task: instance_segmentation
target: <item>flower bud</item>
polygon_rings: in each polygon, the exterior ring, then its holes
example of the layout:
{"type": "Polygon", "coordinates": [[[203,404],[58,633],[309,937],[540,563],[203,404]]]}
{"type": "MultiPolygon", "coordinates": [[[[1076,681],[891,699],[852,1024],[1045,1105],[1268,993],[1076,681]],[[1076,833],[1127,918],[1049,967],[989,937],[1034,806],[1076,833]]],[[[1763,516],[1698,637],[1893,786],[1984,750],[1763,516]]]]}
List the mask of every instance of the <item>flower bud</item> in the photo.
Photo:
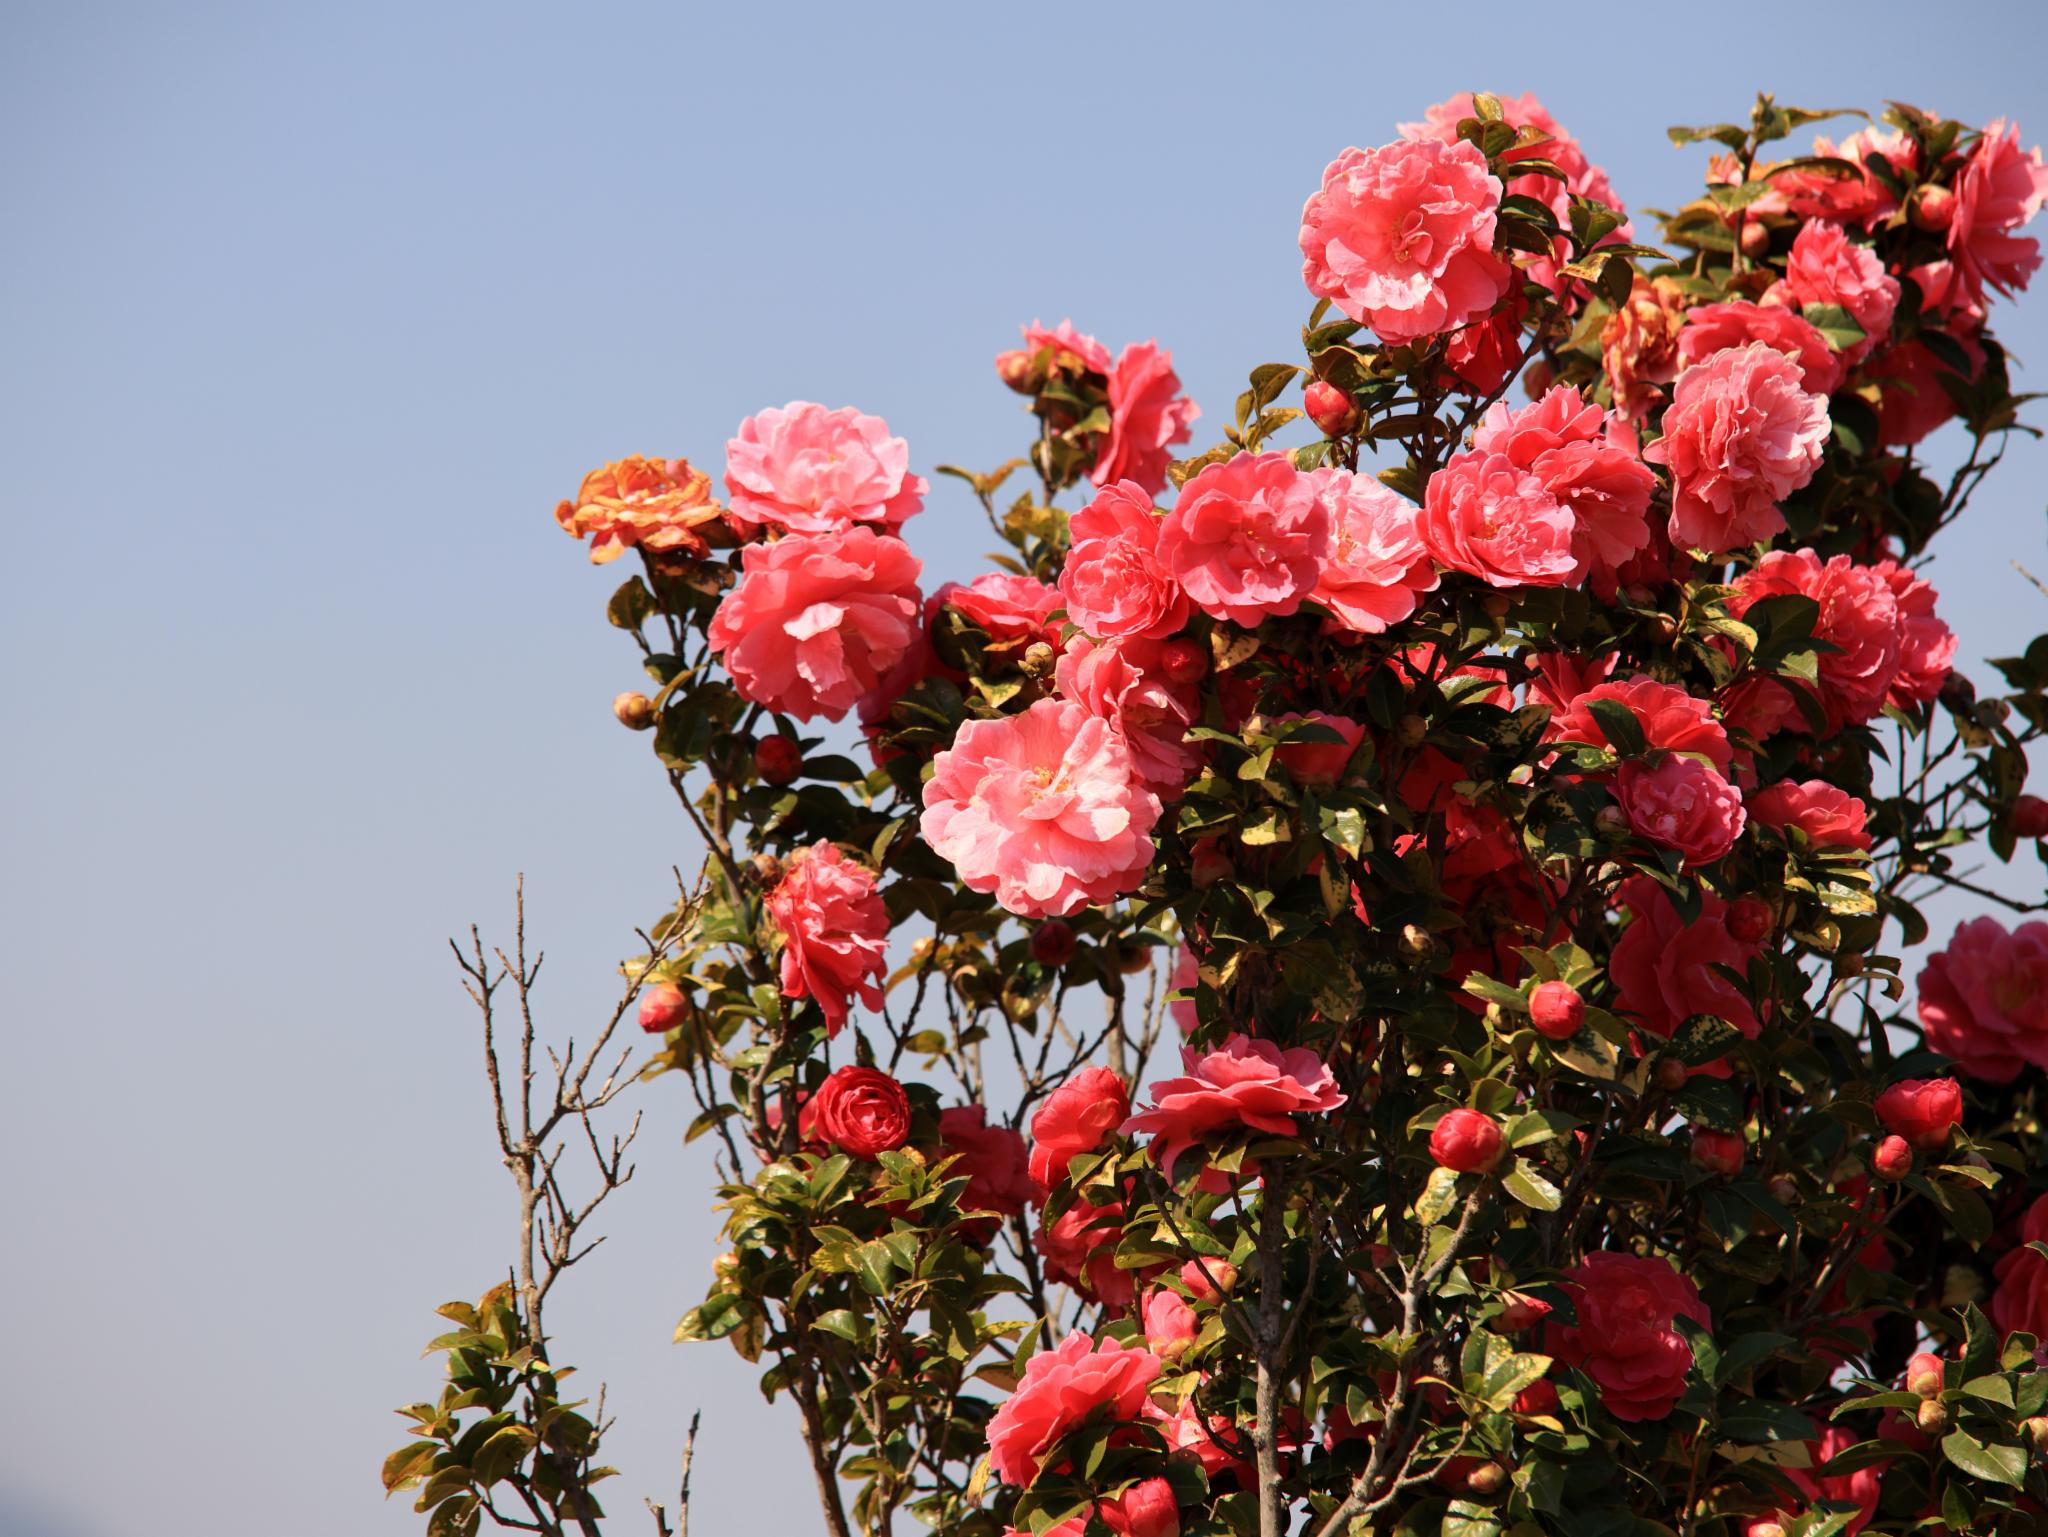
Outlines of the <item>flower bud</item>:
{"type": "Polygon", "coordinates": [[[1953,224],[1955,199],[1951,189],[1929,183],[1915,190],[1909,202],[1909,215],[1914,226],[1926,232],[1935,233],[1946,231],[1953,224]]]}
{"type": "Polygon", "coordinates": [[[1960,671],[1952,672],[1942,685],[1938,696],[1942,704],[1952,712],[1961,713],[1969,711],[1974,705],[1976,697],[1974,685],[1969,678],[1960,671]]]}
{"type": "Polygon", "coordinates": [[[1512,608],[1512,600],[1504,593],[1488,593],[1483,600],[1482,607],[1489,617],[1496,622],[1505,620],[1512,608]]]}
{"type": "Polygon", "coordinates": [[[714,1275],[721,1280],[730,1280],[738,1274],[740,1264],[738,1255],[732,1251],[726,1251],[716,1256],[712,1263],[714,1275]]]}
{"type": "Polygon", "coordinates": [[[1162,670],[1169,681],[1178,684],[1191,683],[1207,675],[1209,659],[1204,649],[1193,641],[1177,639],[1168,642],[1161,648],[1160,663],[1162,670]]]}
{"type": "Polygon", "coordinates": [[[1947,1407],[1937,1399],[1922,1401],[1915,1415],[1915,1425],[1925,1434],[1936,1435],[1948,1428],[1950,1417],[1947,1407]]]}
{"type": "Polygon", "coordinates": [[[1625,811],[1617,805],[1607,805],[1596,813],[1594,820],[1595,831],[1601,838],[1613,841],[1620,841],[1629,837],[1632,830],[1630,821],[1625,811]]]}
{"type": "Polygon", "coordinates": [[[1489,1498],[1500,1493],[1508,1485],[1509,1475],[1506,1469],[1496,1462],[1486,1461],[1468,1471],[1465,1480],[1466,1490],[1478,1498],[1489,1498]]]}
{"type": "Polygon", "coordinates": [[[2023,1421],[2023,1428],[2036,1452],[2044,1457],[2048,1457],[2048,1415],[2034,1415],[2023,1421]]]}
{"type": "Polygon", "coordinates": [[[1771,933],[1774,923],[1772,912],[1767,902],[1752,896],[1744,896],[1730,903],[1726,911],[1726,927],[1731,937],[1744,944],[1760,943],[1771,933]]]}
{"type": "Polygon", "coordinates": [[[1684,1062],[1677,1057],[1665,1056],[1659,1058],[1654,1065],[1651,1078],[1656,1087],[1668,1093],[1675,1093],[1684,1089],[1690,1080],[1690,1070],[1684,1062]]]}
{"type": "Polygon", "coordinates": [[[998,354],[995,360],[996,371],[1004,384],[1015,392],[1028,396],[1034,396],[1043,390],[1047,381],[1044,370],[1038,365],[1038,353],[1029,350],[1017,349],[998,354]]]}
{"type": "Polygon", "coordinates": [[[1522,382],[1529,399],[1538,400],[1550,388],[1555,376],[1554,370],[1546,359],[1537,358],[1524,369],[1522,382]]]}
{"type": "Polygon", "coordinates": [[[1492,1117],[1473,1109],[1459,1108],[1447,1112],[1436,1124],[1429,1139],[1429,1152],[1438,1165],[1460,1173],[1490,1170],[1499,1163],[1503,1150],[1503,1136],[1500,1126],[1492,1117]]]}
{"type": "Polygon", "coordinates": [[[1888,1182],[1897,1182],[1910,1173],[1913,1165],[1913,1154],[1908,1142],[1896,1135],[1888,1135],[1881,1140],[1873,1155],[1872,1168],[1878,1177],[1888,1182]]]}
{"type": "Polygon", "coordinates": [[[748,863],[749,875],[761,890],[771,890],[781,882],[784,872],[782,864],[773,854],[763,851],[754,855],[748,863]]]}
{"type": "Polygon", "coordinates": [[[1785,1528],[1774,1515],[1751,1520],[1744,1528],[1744,1537],[1785,1537],[1785,1528]]]}
{"type": "Polygon", "coordinates": [[[1908,1361],[1905,1373],[1906,1389],[1925,1401],[1939,1397],[1944,1387],[1944,1364],[1939,1356],[1925,1351],[1914,1354],[1908,1361]]]}
{"type": "Polygon", "coordinates": [[[1304,389],[1304,409],[1310,420],[1328,438],[1341,438],[1356,431],[1363,416],[1354,400],[1330,381],[1318,379],[1307,384],[1304,389]]]}
{"type": "Polygon", "coordinates": [[[1031,955],[1040,965],[1055,969],[1065,966],[1076,953],[1077,943],[1073,930],[1068,924],[1056,918],[1043,921],[1033,932],[1030,942],[1031,955]]]}
{"type": "Polygon", "coordinates": [[[630,730],[641,731],[648,729],[656,722],[653,701],[643,693],[635,691],[619,693],[613,701],[613,711],[616,719],[630,730]]]}
{"type": "Polygon", "coordinates": [[[2031,839],[2048,838],[2048,800],[2029,794],[2022,794],[2015,800],[2012,811],[2011,825],[2016,836],[2031,839]]]}
{"type": "Polygon", "coordinates": [[[1116,948],[1116,959],[1119,971],[1127,975],[1134,975],[1145,971],[1150,967],[1152,955],[1151,947],[1137,944],[1124,944],[1116,948]]]}
{"type": "Polygon", "coordinates": [[[1397,740],[1402,747],[1411,749],[1421,746],[1428,736],[1428,723],[1419,715],[1411,713],[1403,715],[1397,723],[1396,732],[1397,740]]]}
{"type": "Polygon", "coordinates": [[[1021,659],[1021,669],[1028,677],[1043,678],[1051,675],[1057,662],[1057,652],[1048,642],[1036,641],[1027,647],[1021,659]]]}
{"type": "Polygon", "coordinates": [[[1693,1129],[1690,1140],[1690,1157],[1695,1165],[1708,1171],[1726,1176],[1733,1176],[1741,1171],[1746,1153],[1746,1144],[1742,1135],[1701,1127],[1693,1129]]]}
{"type": "Polygon", "coordinates": [[[759,739],[754,748],[754,767],[764,782],[774,786],[785,786],[795,781],[802,773],[804,753],[793,738],[777,734],[759,739]]]}
{"type": "Polygon", "coordinates": [[[1179,1272],[1179,1279],[1194,1299],[1213,1306],[1233,1290],[1239,1277],[1236,1267],[1227,1260],[1218,1258],[1185,1261],[1179,1272]]]}
{"type": "Polygon", "coordinates": [[[1546,1038],[1556,1042],[1574,1037],[1584,1025],[1586,1008],[1583,998],[1575,988],[1561,980],[1549,980],[1536,985],[1529,997],[1529,1013],[1534,1028],[1546,1038]]]}
{"type": "Polygon", "coordinates": [[[1761,257],[1768,252],[1771,242],[1771,234],[1767,226],[1756,220],[1748,220],[1741,226],[1740,245],[1743,254],[1753,260],[1761,257]]]}
{"type": "Polygon", "coordinates": [[[664,1034],[682,1021],[689,1008],[687,996],[673,983],[662,983],[645,991],[641,997],[638,1013],[638,1021],[642,1030],[652,1034],[664,1034]]]}
{"type": "Polygon", "coordinates": [[[1494,1321],[1495,1327],[1507,1333],[1518,1333],[1539,1323],[1553,1311],[1550,1304],[1539,1299],[1522,1293],[1511,1293],[1506,1295],[1503,1308],[1494,1321]]]}
{"type": "Polygon", "coordinates": [[[1782,1205],[1789,1207],[1799,1200],[1801,1193],[1798,1181],[1789,1175],[1782,1173],[1771,1177],[1766,1186],[1769,1194],[1782,1205]]]}
{"type": "Polygon", "coordinates": [[[1436,953],[1436,942],[1426,929],[1416,924],[1411,923],[1403,925],[1400,933],[1399,944],[1402,955],[1412,963],[1419,964],[1426,962],[1436,953]]]}

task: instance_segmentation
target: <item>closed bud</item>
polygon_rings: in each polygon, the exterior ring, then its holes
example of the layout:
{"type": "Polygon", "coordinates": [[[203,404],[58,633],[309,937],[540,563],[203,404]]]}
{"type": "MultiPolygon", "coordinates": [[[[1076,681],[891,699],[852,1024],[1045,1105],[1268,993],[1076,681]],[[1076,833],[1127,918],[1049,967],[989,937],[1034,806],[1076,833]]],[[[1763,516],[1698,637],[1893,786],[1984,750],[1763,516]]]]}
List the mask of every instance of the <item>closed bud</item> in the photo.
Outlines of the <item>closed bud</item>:
{"type": "Polygon", "coordinates": [[[1205,676],[1208,670],[1209,658],[1204,648],[1196,643],[1185,639],[1176,639],[1166,643],[1160,650],[1160,665],[1169,681],[1178,684],[1189,684],[1205,676]]]}
{"type": "Polygon", "coordinates": [[[1937,1399],[1922,1401],[1915,1415],[1915,1423],[1919,1430],[1928,1435],[1937,1435],[1948,1428],[1950,1417],[1947,1407],[1937,1399]]]}
{"type": "Polygon", "coordinates": [[[1760,942],[1770,934],[1774,925],[1774,919],[1769,905],[1761,899],[1751,896],[1743,896],[1728,905],[1725,921],[1729,934],[1740,943],[1749,944],[1760,942]]]}
{"type": "Polygon", "coordinates": [[[688,1000],[680,988],[671,983],[661,983],[642,993],[638,1011],[638,1022],[643,1031],[652,1034],[663,1034],[680,1023],[688,1011],[688,1000]]]}
{"type": "Polygon", "coordinates": [[[1504,620],[1512,609],[1512,601],[1507,595],[1500,593],[1489,593],[1483,600],[1482,606],[1488,617],[1497,622],[1504,620]]]}
{"type": "Polygon", "coordinates": [[[1304,387],[1304,410],[1313,423],[1328,438],[1341,438],[1356,431],[1363,416],[1354,400],[1330,381],[1318,379],[1311,382],[1304,387]]]}
{"type": "Polygon", "coordinates": [[[1030,947],[1033,958],[1043,966],[1056,969],[1064,966],[1076,954],[1077,942],[1072,927],[1058,919],[1047,919],[1032,934],[1030,947]]]}
{"type": "Polygon", "coordinates": [[[1658,1059],[1653,1067],[1652,1078],[1656,1087],[1668,1093],[1675,1093],[1684,1089],[1690,1079],[1690,1071],[1685,1063],[1676,1057],[1665,1056],[1658,1059]]]}
{"type": "Polygon", "coordinates": [[[1470,1470],[1465,1481],[1468,1492],[1479,1498],[1489,1498],[1498,1494],[1506,1487],[1509,1481],[1508,1471],[1498,1463],[1489,1461],[1482,1463],[1470,1470]]]}
{"type": "Polygon", "coordinates": [[[2012,829],[2017,837],[2032,839],[2048,837],[2048,801],[2031,794],[2021,794],[2014,802],[2012,814],[2012,829]]]}
{"type": "Polygon", "coordinates": [[[1003,383],[1014,391],[1029,396],[1037,395],[1047,383],[1045,372],[1039,365],[1037,352],[1020,349],[999,353],[995,360],[996,370],[1003,383]]]}
{"type": "Polygon", "coordinates": [[[1431,959],[1436,949],[1436,943],[1427,930],[1418,925],[1412,923],[1403,925],[1400,934],[1400,949],[1405,959],[1418,964],[1431,959]]]}
{"type": "Polygon", "coordinates": [[[1773,1516],[1756,1518],[1748,1522],[1743,1530],[1744,1537],[1785,1537],[1785,1527],[1773,1516]]]}
{"type": "Polygon", "coordinates": [[[1611,805],[1602,808],[1595,814],[1594,823],[1596,832],[1603,838],[1613,841],[1620,841],[1629,837],[1632,831],[1631,823],[1626,813],[1619,806],[1611,805]]]}
{"type": "Polygon", "coordinates": [[[1909,202],[1909,215],[1915,227],[1933,234],[1949,230],[1954,218],[1955,198],[1949,188],[1930,184],[1916,189],[1909,202]]]}
{"type": "Polygon", "coordinates": [[[1056,665],[1057,653],[1049,643],[1040,640],[1027,647],[1021,659],[1021,668],[1028,677],[1043,678],[1051,675],[1056,665]]]}
{"type": "Polygon", "coordinates": [[[1801,1193],[1799,1184],[1792,1176],[1782,1173],[1772,1177],[1767,1183],[1767,1189],[1772,1198],[1782,1205],[1790,1206],[1797,1202],[1801,1193]]]}
{"type": "Polygon", "coordinates": [[[1117,947],[1116,956],[1119,971],[1126,975],[1139,973],[1148,969],[1151,963],[1151,947],[1135,944],[1125,944],[1117,947]]]}
{"type": "Polygon", "coordinates": [[[1913,1165],[1913,1153],[1909,1144],[1900,1136],[1887,1134],[1878,1145],[1872,1157],[1872,1169],[1878,1177],[1888,1182],[1897,1182],[1910,1173],[1913,1165]]]}
{"type": "Polygon", "coordinates": [[[2048,1415],[2034,1415],[2023,1421],[2023,1427],[2035,1451],[2044,1457],[2048,1457],[2048,1415]]]}
{"type": "Polygon", "coordinates": [[[1190,864],[1190,877],[1196,888],[1206,890],[1218,881],[1234,874],[1234,864],[1217,837],[1201,839],[1193,849],[1190,864]]]}
{"type": "Polygon", "coordinates": [[[1559,1411],[1560,1401],[1556,1386],[1547,1378],[1541,1378],[1521,1391],[1513,1402],[1513,1411],[1520,1415],[1554,1415],[1559,1411]]]}
{"type": "Polygon", "coordinates": [[[1438,1165],[1460,1173],[1490,1171],[1500,1162],[1504,1149],[1503,1133],[1497,1121],[1482,1112],[1467,1107],[1449,1110],[1435,1125],[1429,1139],[1429,1153],[1438,1165]]]}
{"type": "Polygon", "coordinates": [[[1944,1387],[1944,1366],[1940,1357],[1930,1352],[1918,1352],[1909,1359],[1905,1373],[1905,1382],[1907,1390],[1923,1400],[1938,1398],[1944,1387]]]}
{"type": "Polygon", "coordinates": [[[1744,255],[1752,259],[1760,258],[1770,250],[1771,235],[1767,226],[1756,220],[1749,220],[1743,224],[1740,237],[1740,246],[1744,255]]]}
{"type": "Polygon", "coordinates": [[[1227,1260],[1216,1258],[1186,1261],[1178,1272],[1181,1282],[1195,1300],[1210,1305],[1217,1304],[1234,1289],[1238,1278],[1237,1268],[1227,1260]]]}
{"type": "Polygon", "coordinates": [[[655,722],[654,702],[643,693],[635,691],[619,693],[613,701],[613,711],[616,719],[629,729],[636,731],[648,730],[655,722]]]}
{"type": "Polygon", "coordinates": [[[1497,1328],[1508,1333],[1519,1333],[1539,1323],[1553,1311],[1550,1304],[1540,1299],[1521,1293],[1510,1293],[1505,1296],[1502,1310],[1494,1321],[1497,1328]]]}
{"type": "Polygon", "coordinates": [[[803,765],[803,752],[795,739],[779,734],[758,739],[754,751],[755,769],[765,783],[775,786],[786,786],[801,776],[803,765]]]}
{"type": "Polygon", "coordinates": [[[1547,1039],[1558,1041],[1570,1039],[1578,1033],[1585,1021],[1586,1007],[1583,998],[1575,988],[1560,979],[1539,983],[1529,996],[1529,1013],[1534,1028],[1547,1039]]]}
{"type": "Polygon", "coordinates": [[[749,862],[748,871],[752,880],[763,890],[770,890],[781,882],[784,872],[781,862],[772,854],[763,851],[754,855],[749,862]]]}
{"type": "Polygon", "coordinates": [[[1397,740],[1402,747],[1412,749],[1418,747],[1426,740],[1428,733],[1428,723],[1419,715],[1410,713],[1402,716],[1397,724],[1396,731],[1397,740]]]}
{"type": "Polygon", "coordinates": [[[714,1275],[721,1280],[729,1281],[737,1275],[740,1263],[738,1255],[730,1250],[715,1256],[712,1265],[714,1275]]]}

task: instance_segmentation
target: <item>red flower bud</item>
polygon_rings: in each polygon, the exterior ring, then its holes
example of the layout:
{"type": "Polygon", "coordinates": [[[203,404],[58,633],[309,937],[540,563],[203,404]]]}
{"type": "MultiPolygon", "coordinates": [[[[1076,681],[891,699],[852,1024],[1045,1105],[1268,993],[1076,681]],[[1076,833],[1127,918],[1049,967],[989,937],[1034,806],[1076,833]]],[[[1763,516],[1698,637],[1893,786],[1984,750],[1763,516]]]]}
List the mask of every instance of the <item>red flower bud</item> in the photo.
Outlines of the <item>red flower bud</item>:
{"type": "Polygon", "coordinates": [[[1219,839],[1212,837],[1199,840],[1192,851],[1190,877],[1196,888],[1206,890],[1220,880],[1232,875],[1235,867],[1228,854],[1222,847],[1219,839]]]}
{"type": "Polygon", "coordinates": [[[2017,837],[2035,839],[2048,837],[2048,801],[2031,794],[2021,794],[2014,802],[2012,814],[2012,828],[2017,837]]]}
{"type": "Polygon", "coordinates": [[[1768,904],[1758,898],[1746,896],[1737,899],[1727,907],[1725,923],[1730,936],[1739,942],[1747,944],[1760,942],[1770,934],[1774,925],[1773,915],[1768,904]]]}
{"type": "Polygon", "coordinates": [[[1177,684],[1189,684],[1205,676],[1208,670],[1209,659],[1205,649],[1195,642],[1183,638],[1167,642],[1160,650],[1160,665],[1168,680],[1177,684]]]}
{"type": "Polygon", "coordinates": [[[1048,919],[1039,925],[1032,934],[1030,945],[1032,957],[1043,966],[1056,969],[1064,966],[1076,954],[1077,942],[1072,928],[1060,919],[1048,919]]]}
{"type": "Polygon", "coordinates": [[[1586,1010],[1583,998],[1573,986],[1560,980],[1549,980],[1536,985],[1529,998],[1529,1013],[1534,1028],[1547,1039],[1560,1042],[1575,1036],[1584,1025],[1586,1010]]]}
{"type": "Polygon", "coordinates": [[[653,701],[643,693],[631,691],[617,694],[612,705],[615,718],[628,729],[639,731],[649,729],[655,722],[653,701]]]}
{"type": "Polygon", "coordinates": [[[1354,399],[1327,380],[1316,379],[1304,387],[1304,405],[1306,413],[1315,426],[1329,438],[1339,438],[1355,432],[1363,417],[1354,399]]]}
{"type": "Polygon", "coordinates": [[[1489,1170],[1499,1162],[1504,1147],[1500,1125],[1489,1116],[1476,1110],[1460,1108],[1449,1111],[1436,1123],[1429,1140],[1429,1151],[1436,1164],[1460,1173],[1489,1170]]]}
{"type": "Polygon", "coordinates": [[[1906,1365],[1905,1380],[1907,1390],[1924,1400],[1936,1399],[1944,1388],[1944,1364],[1940,1357],[1928,1352],[1918,1352],[1911,1357],[1906,1365]]]}
{"type": "Polygon", "coordinates": [[[1747,1145],[1742,1135],[1700,1127],[1691,1132],[1690,1153],[1693,1163],[1700,1168],[1726,1176],[1733,1176],[1742,1169],[1747,1145]]]}
{"type": "Polygon", "coordinates": [[[755,744],[754,759],[756,771],[767,784],[785,787],[799,777],[803,767],[803,752],[794,739],[779,734],[762,738],[755,744]]]}
{"type": "Polygon", "coordinates": [[[1508,1333],[1518,1333],[1539,1323],[1553,1311],[1550,1304],[1537,1298],[1520,1293],[1509,1293],[1504,1300],[1504,1307],[1494,1320],[1495,1327],[1508,1333]]]}
{"type": "Polygon", "coordinates": [[[1872,1158],[1873,1171],[1883,1180],[1893,1182],[1903,1179],[1913,1167],[1913,1151],[1904,1139],[1896,1135],[1887,1135],[1879,1144],[1872,1158]]]}
{"type": "Polygon", "coordinates": [[[1196,1301],[1214,1305],[1234,1289],[1238,1276],[1236,1267],[1228,1261],[1218,1258],[1206,1258],[1183,1263],[1178,1277],[1196,1301]]]}
{"type": "Polygon", "coordinates": [[[1665,1056],[1658,1059],[1654,1066],[1652,1077],[1656,1087],[1668,1093],[1675,1093],[1684,1089],[1691,1078],[1690,1070],[1684,1062],[1675,1057],[1665,1056]]]}
{"type": "Polygon", "coordinates": [[[662,983],[642,993],[637,1018],[641,1028],[651,1034],[663,1034],[678,1025],[688,1011],[688,1001],[684,993],[674,984],[662,983]]]}
{"type": "Polygon", "coordinates": [[[1763,223],[1750,219],[1743,224],[1740,237],[1740,247],[1745,256],[1756,259],[1768,252],[1771,240],[1770,230],[1763,223]]]}
{"type": "Polygon", "coordinates": [[[1916,1149],[1930,1151],[1943,1147],[1961,1118],[1962,1102],[1960,1087],[1953,1078],[1925,1080],[1903,1080],[1885,1089],[1875,1100],[1876,1115],[1886,1130],[1902,1137],[1916,1149]]]}
{"type": "Polygon", "coordinates": [[[1917,189],[1911,199],[1909,206],[1911,222],[1922,231],[1939,233],[1947,230],[1953,222],[1955,198],[1953,192],[1945,187],[1929,184],[1917,189]]]}

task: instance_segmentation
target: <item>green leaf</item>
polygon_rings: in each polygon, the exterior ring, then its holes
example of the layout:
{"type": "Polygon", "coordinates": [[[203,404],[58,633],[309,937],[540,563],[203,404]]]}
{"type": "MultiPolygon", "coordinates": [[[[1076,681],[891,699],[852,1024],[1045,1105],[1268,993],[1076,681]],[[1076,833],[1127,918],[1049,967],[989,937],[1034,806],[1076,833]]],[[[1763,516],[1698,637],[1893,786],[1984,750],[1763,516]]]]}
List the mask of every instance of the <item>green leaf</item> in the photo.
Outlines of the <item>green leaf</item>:
{"type": "Polygon", "coordinates": [[[1511,1169],[1502,1179],[1502,1186],[1512,1197],[1524,1205],[1541,1211],[1557,1211],[1561,1204],[1561,1192],[1526,1159],[1517,1156],[1511,1169]]]}
{"type": "Polygon", "coordinates": [[[1984,1443],[1959,1426],[1945,1436],[1941,1443],[1942,1451],[1948,1462],[1969,1475],[2016,1488],[2024,1486],[2028,1454],[2023,1447],[1984,1443]]]}
{"type": "Polygon", "coordinates": [[[1415,1216],[1417,1221],[1425,1226],[1431,1226],[1442,1220],[1456,1200],[1457,1172],[1440,1166],[1433,1169],[1422,1194],[1415,1203],[1415,1216]]]}

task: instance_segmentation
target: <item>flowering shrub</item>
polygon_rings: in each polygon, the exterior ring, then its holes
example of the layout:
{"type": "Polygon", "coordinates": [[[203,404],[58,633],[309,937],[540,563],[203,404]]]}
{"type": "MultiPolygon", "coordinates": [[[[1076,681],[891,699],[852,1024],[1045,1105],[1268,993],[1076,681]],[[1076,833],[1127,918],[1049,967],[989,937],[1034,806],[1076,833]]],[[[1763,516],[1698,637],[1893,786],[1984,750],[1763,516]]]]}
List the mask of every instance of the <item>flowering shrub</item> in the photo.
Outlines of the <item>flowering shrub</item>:
{"type": "MultiPolygon", "coordinates": [[[[728,1342],[794,1410],[832,1537],[888,1533],[902,1514],[948,1534],[1828,1537],[1836,1533],[2048,1531],[2048,923],[1974,916],[1911,977],[1898,954],[1930,938],[1918,903],[2048,832],[2048,806],[2023,792],[2029,746],[2048,730],[2048,636],[2003,662],[1996,697],[1963,678],[1925,561],[2021,423],[1988,307],[2027,286],[2048,170],[2004,122],[1978,131],[1907,108],[1807,155],[1779,147],[1818,115],[1760,99],[1749,123],[1671,132],[1716,147],[1701,196],[1639,228],[1582,146],[1532,97],[1444,102],[1380,147],[1343,149],[1308,195],[1299,236],[1311,306],[1296,357],[1255,367],[1221,440],[1174,459],[1197,419],[1163,350],[1034,324],[996,366],[1033,421],[1025,453],[989,474],[949,468],[1010,548],[998,570],[924,594],[902,525],[934,494],[880,418],[801,402],[750,417],[727,445],[724,506],[685,461],[627,459],[593,474],[557,517],[601,559],[641,556],[608,605],[655,685],[614,705],[650,745],[708,859],[624,970],[654,1051],[640,1075],[695,1102],[656,1111],[714,1147],[726,1248],[676,1336],[728,1342]],[[1949,462],[1917,446],[1946,422],[1949,462]]],[[[545,1532],[597,1530],[595,1422],[560,1399],[539,1309],[580,1221],[528,1120],[516,1133],[498,1127],[530,1220],[514,1285],[450,1312],[449,1390],[385,1470],[451,1533],[497,1518],[545,1532]]],[[[495,981],[530,981],[523,951],[500,972],[465,959],[489,1029],[495,981]]],[[[567,1078],[548,1129],[610,1098],[567,1078]]]]}

